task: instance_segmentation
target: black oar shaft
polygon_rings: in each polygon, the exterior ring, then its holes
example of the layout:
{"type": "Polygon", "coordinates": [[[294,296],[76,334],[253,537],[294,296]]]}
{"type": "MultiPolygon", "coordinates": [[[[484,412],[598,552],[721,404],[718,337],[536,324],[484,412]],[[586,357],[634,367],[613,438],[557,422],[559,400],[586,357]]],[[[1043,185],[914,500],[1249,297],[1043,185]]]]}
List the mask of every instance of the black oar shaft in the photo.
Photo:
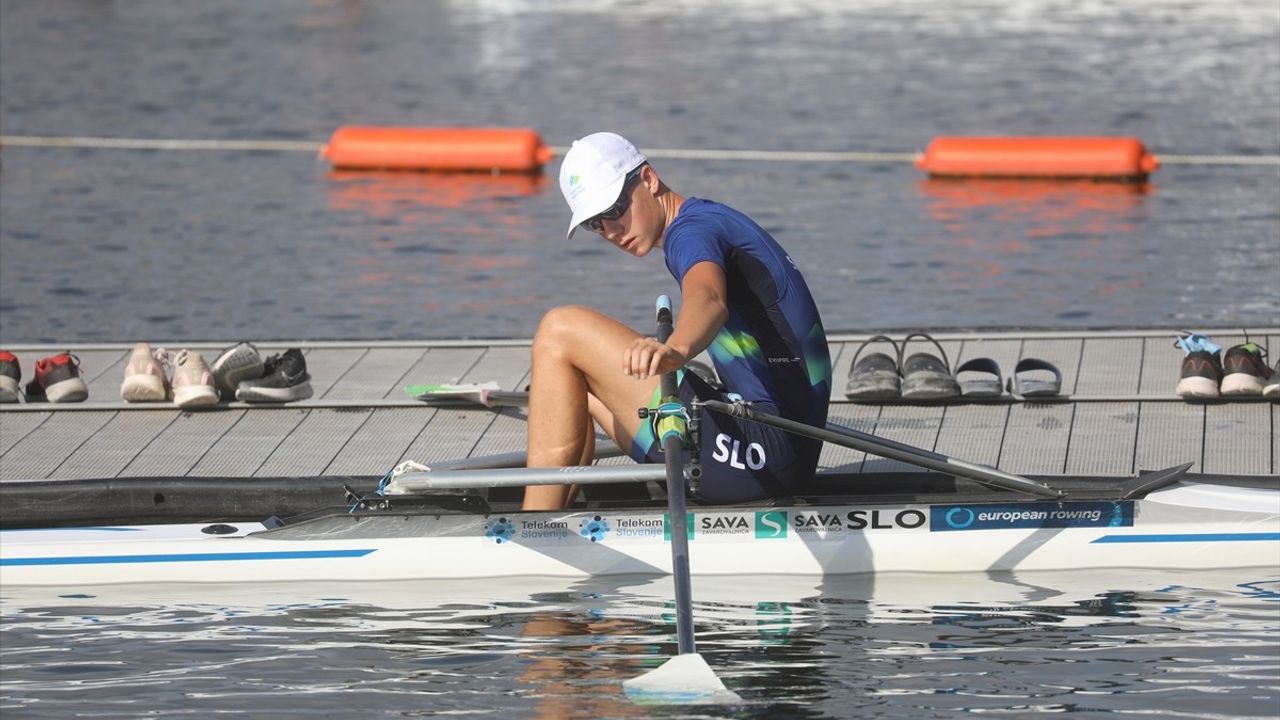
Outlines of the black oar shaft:
{"type": "MultiPolygon", "coordinates": [[[[695,653],[688,541],[687,512],[685,497],[686,489],[682,460],[683,438],[674,434],[667,434],[662,439],[665,464],[668,500],[669,523],[671,535],[673,574],[676,607],[678,654],[695,653]]],[[[669,298],[663,296],[658,299],[657,318],[657,340],[665,343],[673,331],[673,319],[669,298]]],[[[660,386],[662,400],[679,397],[675,371],[661,375],[660,386]]]]}
{"type": "Polygon", "coordinates": [[[829,424],[823,429],[765,413],[758,412],[745,405],[709,400],[702,404],[709,409],[772,426],[794,433],[863,451],[868,453],[1010,490],[1047,498],[1061,498],[1066,494],[1047,485],[993,468],[964,461],[848,428],[829,424]]]}

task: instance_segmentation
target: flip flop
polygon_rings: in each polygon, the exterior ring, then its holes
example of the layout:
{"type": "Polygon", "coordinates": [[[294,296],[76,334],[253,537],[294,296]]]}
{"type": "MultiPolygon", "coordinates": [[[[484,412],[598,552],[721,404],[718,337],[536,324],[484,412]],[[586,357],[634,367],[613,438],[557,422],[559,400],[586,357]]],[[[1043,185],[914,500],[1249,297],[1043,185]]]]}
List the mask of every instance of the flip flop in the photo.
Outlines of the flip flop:
{"type": "Polygon", "coordinates": [[[918,352],[907,357],[899,363],[902,373],[901,392],[903,399],[916,400],[934,400],[957,397],[960,393],[960,389],[952,373],[944,350],[936,340],[926,333],[912,333],[905,338],[899,352],[899,358],[901,359],[908,343],[914,338],[923,338],[934,344],[941,355],[941,359],[927,352],[918,352]]]}
{"type": "Polygon", "coordinates": [[[1000,397],[1004,391],[1004,382],[998,363],[990,357],[971,358],[955,369],[954,377],[960,389],[960,396],[968,398],[991,398],[1000,397]],[[961,378],[962,373],[966,373],[966,377],[961,378]]]}
{"type": "Polygon", "coordinates": [[[899,354],[898,346],[892,339],[883,335],[876,335],[865,341],[858,349],[854,356],[846,387],[845,396],[852,400],[875,400],[894,399],[900,396],[901,380],[895,358],[880,352],[874,352],[859,361],[859,356],[868,345],[878,342],[888,342],[894,349],[894,357],[899,354]]]}
{"type": "Polygon", "coordinates": [[[1008,379],[1007,387],[1012,394],[1022,397],[1042,397],[1059,396],[1061,388],[1062,376],[1058,368],[1048,361],[1035,358],[1024,358],[1017,363],[1013,375],[1008,379]],[[1053,374],[1053,379],[1046,379],[1041,371],[1047,371],[1053,374]]]}

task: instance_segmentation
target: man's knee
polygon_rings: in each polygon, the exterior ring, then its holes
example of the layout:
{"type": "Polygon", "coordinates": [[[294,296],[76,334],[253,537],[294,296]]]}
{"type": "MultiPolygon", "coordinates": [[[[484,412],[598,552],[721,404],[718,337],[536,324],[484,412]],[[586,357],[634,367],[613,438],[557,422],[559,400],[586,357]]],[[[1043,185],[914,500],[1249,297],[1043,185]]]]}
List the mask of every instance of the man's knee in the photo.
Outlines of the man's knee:
{"type": "Polygon", "coordinates": [[[590,317],[598,315],[595,311],[583,306],[570,305],[553,308],[542,317],[534,337],[533,343],[535,352],[563,350],[575,344],[581,332],[588,325],[590,317]]]}

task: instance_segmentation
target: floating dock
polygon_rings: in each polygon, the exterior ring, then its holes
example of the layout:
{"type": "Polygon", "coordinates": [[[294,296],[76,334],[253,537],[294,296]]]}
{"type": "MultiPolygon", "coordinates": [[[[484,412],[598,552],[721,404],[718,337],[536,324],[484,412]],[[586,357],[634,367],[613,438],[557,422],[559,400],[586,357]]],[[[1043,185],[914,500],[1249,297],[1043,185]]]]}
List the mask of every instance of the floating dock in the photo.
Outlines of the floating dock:
{"type": "MultiPolygon", "coordinates": [[[[431,408],[406,396],[405,386],[417,384],[498,382],[505,389],[522,390],[529,381],[529,340],[490,341],[256,343],[264,356],[294,346],[304,350],[315,393],[311,399],[283,405],[225,404],[188,412],[166,404],[126,404],[118,393],[132,345],[10,346],[21,362],[26,383],[37,359],[68,349],[78,356],[89,391],[88,401],[71,404],[9,404],[0,406],[0,483],[131,478],[244,478],[379,477],[403,460],[435,461],[524,450],[526,431],[523,409],[431,408]]],[[[954,367],[973,357],[993,357],[1007,378],[1020,358],[1048,359],[1063,372],[1062,397],[1039,402],[1010,400],[925,405],[852,403],[842,395],[852,358],[867,335],[831,336],[835,383],[829,420],[883,437],[1018,474],[1124,476],[1191,462],[1193,473],[1254,476],[1280,475],[1280,404],[1256,399],[1229,399],[1193,404],[1174,395],[1182,355],[1171,331],[935,333],[954,367]]],[[[820,471],[843,475],[918,472],[916,468],[828,444],[821,458],[820,471]]],[[[1275,357],[1280,351],[1280,328],[1247,329],[1248,337],[1275,357]]],[[[1246,340],[1242,330],[1208,332],[1224,348],[1246,340]]],[[[210,362],[225,343],[166,345],[200,350],[210,362]]],[[[907,352],[932,348],[914,341],[907,352]]]]}

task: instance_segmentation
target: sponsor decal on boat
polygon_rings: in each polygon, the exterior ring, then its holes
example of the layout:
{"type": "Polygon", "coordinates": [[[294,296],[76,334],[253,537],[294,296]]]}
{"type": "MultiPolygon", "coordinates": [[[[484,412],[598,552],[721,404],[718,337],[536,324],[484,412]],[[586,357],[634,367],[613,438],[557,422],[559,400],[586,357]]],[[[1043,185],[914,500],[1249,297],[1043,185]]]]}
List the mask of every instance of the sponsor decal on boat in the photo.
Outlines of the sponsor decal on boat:
{"type": "Polygon", "coordinates": [[[871,530],[913,530],[924,526],[928,523],[929,515],[925,508],[878,508],[876,509],[833,509],[829,511],[801,512],[794,513],[791,524],[795,531],[801,533],[836,533],[848,531],[871,530]]]}
{"type": "Polygon", "coordinates": [[[699,516],[698,525],[698,532],[704,535],[750,535],[753,531],[753,526],[747,514],[711,514],[699,516]]]}
{"type": "Polygon", "coordinates": [[[613,535],[619,538],[656,538],[669,532],[665,519],[652,515],[648,516],[634,516],[613,518],[613,535]]]}
{"type": "Polygon", "coordinates": [[[579,534],[584,537],[588,538],[591,542],[602,542],[610,531],[610,526],[607,520],[598,515],[584,519],[579,522],[579,534]]]}
{"type": "Polygon", "coordinates": [[[1128,527],[1133,525],[1134,505],[1132,501],[1103,501],[1099,502],[1065,502],[1061,503],[1043,502],[993,505],[931,505],[930,531],[956,531],[990,529],[1061,528],[1086,527],[1128,527]]]}
{"type": "Polygon", "coordinates": [[[755,516],[755,539],[785,539],[788,534],[788,512],[780,510],[771,510],[769,511],[756,511],[755,516]]]}
{"type": "MultiPolygon", "coordinates": [[[[695,539],[695,526],[694,513],[690,512],[686,516],[687,539],[691,541],[695,539]]],[[[664,513],[663,518],[663,533],[664,541],[670,542],[672,537],[671,532],[670,517],[670,513],[664,513]]]]}
{"type": "Polygon", "coordinates": [[[570,536],[569,524],[565,521],[559,520],[520,520],[519,537],[523,539],[563,539],[570,536]]]}
{"type": "Polygon", "coordinates": [[[500,518],[486,522],[484,536],[497,544],[502,544],[510,541],[514,529],[510,521],[506,518],[500,518]]]}

